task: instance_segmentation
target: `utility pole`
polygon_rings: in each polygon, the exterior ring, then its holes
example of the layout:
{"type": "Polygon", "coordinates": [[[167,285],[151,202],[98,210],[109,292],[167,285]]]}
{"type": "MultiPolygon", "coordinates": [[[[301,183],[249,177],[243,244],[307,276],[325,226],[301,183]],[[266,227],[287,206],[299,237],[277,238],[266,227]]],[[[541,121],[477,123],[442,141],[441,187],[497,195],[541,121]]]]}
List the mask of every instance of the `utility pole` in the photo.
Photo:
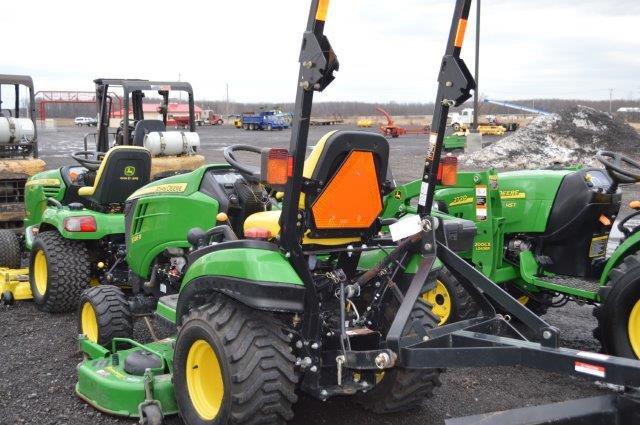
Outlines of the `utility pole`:
{"type": "Polygon", "coordinates": [[[609,114],[612,114],[612,96],[614,89],[610,88],[609,91],[610,96],[609,97],[609,114]]]}
{"type": "Polygon", "coordinates": [[[226,112],[228,116],[229,114],[229,85],[230,84],[226,83],[226,112]]]}
{"type": "MultiPolygon", "coordinates": [[[[179,99],[181,103],[182,100],[182,91],[179,91],[179,99]]],[[[178,76],[178,80],[180,83],[181,79],[181,74],[179,71],[178,76]]]]}
{"type": "Polygon", "coordinates": [[[474,91],[474,109],[473,124],[472,126],[473,130],[477,131],[478,125],[479,103],[479,57],[480,35],[480,26],[481,4],[481,0],[477,0],[476,23],[476,29],[475,52],[475,77],[476,87],[474,91]]]}

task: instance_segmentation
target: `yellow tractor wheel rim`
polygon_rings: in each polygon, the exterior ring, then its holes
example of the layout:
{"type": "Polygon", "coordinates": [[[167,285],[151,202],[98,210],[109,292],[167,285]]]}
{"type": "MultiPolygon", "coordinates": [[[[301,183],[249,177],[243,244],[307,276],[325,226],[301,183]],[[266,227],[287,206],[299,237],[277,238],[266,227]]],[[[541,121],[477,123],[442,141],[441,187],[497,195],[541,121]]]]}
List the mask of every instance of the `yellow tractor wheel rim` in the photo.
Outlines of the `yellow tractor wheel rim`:
{"type": "Polygon", "coordinates": [[[637,358],[640,358],[640,300],[637,300],[631,312],[628,322],[628,333],[630,344],[637,358]]]}
{"type": "Polygon", "coordinates": [[[196,411],[201,418],[208,421],[213,420],[218,414],[222,405],[224,393],[224,386],[221,368],[217,357],[212,347],[207,341],[201,339],[195,341],[191,346],[188,353],[185,368],[187,387],[190,399],[196,411]]]}
{"type": "Polygon", "coordinates": [[[439,280],[437,280],[435,288],[423,294],[423,299],[433,306],[432,312],[440,318],[440,325],[444,324],[448,321],[451,314],[452,307],[451,296],[445,285],[439,280]]]}
{"type": "Polygon", "coordinates": [[[98,339],[98,324],[96,314],[94,309],[89,302],[84,302],[81,312],[81,330],[84,335],[91,341],[97,343],[98,339]]]}
{"type": "Polygon", "coordinates": [[[40,295],[45,295],[47,288],[48,273],[46,257],[43,251],[39,250],[35,256],[33,267],[34,271],[34,276],[35,284],[36,288],[40,295]]]}

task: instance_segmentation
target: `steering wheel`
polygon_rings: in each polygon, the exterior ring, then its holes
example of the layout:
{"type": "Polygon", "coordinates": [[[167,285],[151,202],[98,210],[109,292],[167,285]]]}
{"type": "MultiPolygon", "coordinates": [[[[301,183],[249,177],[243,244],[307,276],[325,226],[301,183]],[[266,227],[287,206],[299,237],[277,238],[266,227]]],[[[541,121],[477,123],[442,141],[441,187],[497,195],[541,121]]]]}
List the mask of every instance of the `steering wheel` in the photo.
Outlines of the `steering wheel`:
{"type": "Polygon", "coordinates": [[[240,163],[235,157],[235,153],[240,152],[248,152],[261,155],[262,149],[257,147],[248,145],[237,144],[226,147],[223,151],[224,157],[228,164],[229,164],[236,169],[245,177],[254,182],[258,182],[260,179],[260,168],[255,166],[240,163]]]}
{"type": "Polygon", "coordinates": [[[94,151],[78,151],[71,154],[71,157],[82,166],[92,171],[96,171],[98,170],[103,159],[106,154],[102,152],[94,151]]]}
{"type": "Polygon", "coordinates": [[[633,160],[626,156],[616,152],[600,150],[596,153],[596,157],[599,162],[603,164],[607,171],[614,180],[619,183],[631,183],[640,182],[640,163],[633,160]],[[623,167],[623,163],[629,166],[630,167],[623,167]]]}

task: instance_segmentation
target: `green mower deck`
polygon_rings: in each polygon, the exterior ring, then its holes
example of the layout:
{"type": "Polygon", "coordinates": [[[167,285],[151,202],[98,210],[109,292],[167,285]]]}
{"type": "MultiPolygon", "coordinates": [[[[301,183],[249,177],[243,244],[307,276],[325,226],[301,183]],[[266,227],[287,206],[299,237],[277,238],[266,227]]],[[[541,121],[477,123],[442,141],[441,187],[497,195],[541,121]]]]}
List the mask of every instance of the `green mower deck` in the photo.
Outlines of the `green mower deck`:
{"type": "Polygon", "coordinates": [[[114,339],[111,350],[105,348],[81,335],[79,341],[80,350],[89,358],[78,365],[78,380],[75,391],[79,397],[100,411],[113,415],[129,417],[140,417],[142,407],[150,402],[159,406],[164,416],[176,414],[178,410],[175,399],[172,378],[172,368],[174,337],[143,345],[130,339],[118,338],[114,339]],[[160,362],[161,366],[134,371],[128,365],[131,356],[153,357],[160,362]],[[118,345],[126,345],[132,348],[117,350],[118,345]]]}

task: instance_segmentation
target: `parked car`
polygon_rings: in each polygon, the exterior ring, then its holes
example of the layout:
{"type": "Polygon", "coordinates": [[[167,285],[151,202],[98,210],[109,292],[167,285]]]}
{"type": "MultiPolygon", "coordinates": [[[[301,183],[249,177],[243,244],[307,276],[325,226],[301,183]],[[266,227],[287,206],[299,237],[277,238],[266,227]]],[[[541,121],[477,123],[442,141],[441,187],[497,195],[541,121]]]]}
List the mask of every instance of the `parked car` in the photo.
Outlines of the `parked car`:
{"type": "Polygon", "coordinates": [[[86,117],[76,117],[74,121],[76,126],[97,126],[97,120],[96,118],[86,117]]]}

